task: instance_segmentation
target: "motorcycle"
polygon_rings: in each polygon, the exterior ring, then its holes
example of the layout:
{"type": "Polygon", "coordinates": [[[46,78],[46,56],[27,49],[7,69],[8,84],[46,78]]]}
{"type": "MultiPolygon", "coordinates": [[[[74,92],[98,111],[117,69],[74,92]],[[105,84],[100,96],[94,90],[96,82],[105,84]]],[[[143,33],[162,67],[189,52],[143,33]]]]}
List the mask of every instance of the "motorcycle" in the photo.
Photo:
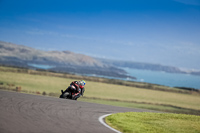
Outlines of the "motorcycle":
{"type": "MultiPolygon", "coordinates": [[[[77,99],[73,97],[76,92],[76,89],[74,85],[70,85],[65,91],[61,90],[62,95],[61,93],[60,98],[66,99],[77,100],[77,99]]],[[[79,91],[81,91],[80,88],[79,91]]]]}

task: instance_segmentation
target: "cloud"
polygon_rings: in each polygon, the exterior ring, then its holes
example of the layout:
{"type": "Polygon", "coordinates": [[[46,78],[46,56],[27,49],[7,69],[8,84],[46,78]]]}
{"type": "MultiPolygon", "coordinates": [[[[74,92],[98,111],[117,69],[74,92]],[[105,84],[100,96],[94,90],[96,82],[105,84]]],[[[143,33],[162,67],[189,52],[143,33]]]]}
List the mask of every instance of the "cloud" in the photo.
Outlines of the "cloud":
{"type": "Polygon", "coordinates": [[[46,31],[38,29],[31,29],[33,30],[24,31],[28,34],[35,35],[58,35],[58,33],[50,31],[46,31]]]}
{"type": "Polygon", "coordinates": [[[174,0],[174,1],[185,4],[190,5],[200,6],[200,0],[174,0]]]}
{"type": "Polygon", "coordinates": [[[96,40],[98,39],[88,37],[75,35],[69,34],[60,34],[61,37],[72,38],[76,39],[89,40],[96,40]]]}

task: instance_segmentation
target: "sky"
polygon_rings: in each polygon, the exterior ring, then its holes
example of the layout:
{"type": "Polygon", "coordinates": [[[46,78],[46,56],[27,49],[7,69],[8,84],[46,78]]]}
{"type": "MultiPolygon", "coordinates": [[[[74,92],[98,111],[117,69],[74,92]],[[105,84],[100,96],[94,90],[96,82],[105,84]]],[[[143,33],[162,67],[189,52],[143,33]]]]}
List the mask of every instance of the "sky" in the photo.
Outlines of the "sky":
{"type": "Polygon", "coordinates": [[[196,69],[200,70],[200,0],[30,0],[0,0],[0,40],[3,41],[27,46],[46,51],[58,50],[63,51],[68,50],[73,52],[101,58],[121,60],[151,63],[172,66],[187,69],[196,69]]]}

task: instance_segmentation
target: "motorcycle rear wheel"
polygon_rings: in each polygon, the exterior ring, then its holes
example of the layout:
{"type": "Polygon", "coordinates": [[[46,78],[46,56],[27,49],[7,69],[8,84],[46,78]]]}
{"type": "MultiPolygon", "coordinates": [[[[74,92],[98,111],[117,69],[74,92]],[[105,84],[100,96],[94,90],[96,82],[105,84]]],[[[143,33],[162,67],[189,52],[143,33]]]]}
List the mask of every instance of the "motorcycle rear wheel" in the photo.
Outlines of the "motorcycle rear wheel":
{"type": "Polygon", "coordinates": [[[70,97],[70,96],[69,92],[66,92],[62,94],[61,93],[60,98],[69,99],[70,97]]]}

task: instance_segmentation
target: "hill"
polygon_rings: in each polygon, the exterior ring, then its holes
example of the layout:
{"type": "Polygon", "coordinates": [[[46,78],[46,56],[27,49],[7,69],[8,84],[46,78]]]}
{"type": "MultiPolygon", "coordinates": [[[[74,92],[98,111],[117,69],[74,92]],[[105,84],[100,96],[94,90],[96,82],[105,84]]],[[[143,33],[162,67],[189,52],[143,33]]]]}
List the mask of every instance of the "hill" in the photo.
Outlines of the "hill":
{"type": "Polygon", "coordinates": [[[69,51],[45,51],[39,50],[25,46],[21,45],[18,45],[11,43],[0,41],[0,65],[5,65],[21,67],[36,69],[39,69],[35,66],[37,65],[41,65],[54,66],[47,69],[50,71],[70,73],[83,74],[87,74],[96,76],[100,75],[101,76],[107,76],[119,78],[126,78],[137,79],[134,77],[128,76],[126,72],[122,69],[119,68],[122,67],[126,67],[136,69],[138,69],[156,71],[162,71],[170,73],[180,73],[196,75],[200,75],[200,71],[186,70],[182,70],[176,67],[157,64],[146,63],[127,61],[111,60],[109,59],[95,58],[85,55],[76,53],[69,51]],[[32,64],[34,65],[29,65],[32,64]]]}
{"type": "Polygon", "coordinates": [[[49,63],[54,64],[61,64],[79,66],[104,67],[103,63],[94,59],[91,57],[85,55],[79,54],[74,53],[69,51],[44,51],[38,50],[28,47],[20,45],[17,45],[9,43],[4,42],[0,42],[0,54],[1,60],[10,60],[15,59],[34,63],[49,64],[49,63]]]}
{"type": "Polygon", "coordinates": [[[109,76],[121,78],[125,78],[127,77],[135,79],[134,77],[127,76],[126,72],[123,70],[104,63],[89,56],[84,55],[82,54],[74,53],[70,51],[45,51],[39,50],[21,45],[18,45],[11,43],[0,41],[0,63],[1,65],[5,65],[21,67],[36,69],[32,64],[42,65],[53,66],[47,70],[59,72],[73,73],[84,74],[92,74],[105,76],[109,76]]]}
{"type": "Polygon", "coordinates": [[[185,74],[200,75],[200,71],[188,70],[181,70],[180,68],[172,66],[161,65],[159,64],[145,63],[139,62],[127,61],[113,60],[107,59],[95,58],[98,60],[107,65],[111,65],[115,67],[125,67],[135,69],[147,70],[156,71],[163,71],[169,73],[181,73],[185,74]]]}

